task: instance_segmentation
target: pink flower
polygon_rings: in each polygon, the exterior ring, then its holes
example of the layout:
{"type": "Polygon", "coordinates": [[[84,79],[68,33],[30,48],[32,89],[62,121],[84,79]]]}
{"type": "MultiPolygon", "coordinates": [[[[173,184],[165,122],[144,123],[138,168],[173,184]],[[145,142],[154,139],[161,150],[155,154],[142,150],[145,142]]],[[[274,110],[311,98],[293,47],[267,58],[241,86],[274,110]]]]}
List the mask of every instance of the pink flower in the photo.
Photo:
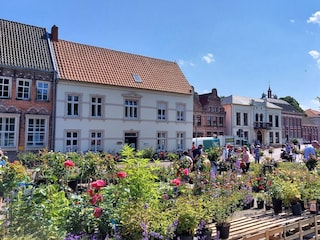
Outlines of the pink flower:
{"type": "Polygon", "coordinates": [[[117,177],[120,178],[126,178],[127,174],[125,173],[127,172],[121,171],[117,173],[117,177]]]}
{"type": "Polygon", "coordinates": [[[98,218],[102,215],[103,209],[99,207],[96,207],[94,210],[94,217],[97,218],[98,218]]]}
{"type": "Polygon", "coordinates": [[[66,160],[64,163],[64,167],[74,167],[75,165],[73,161],[71,160],[66,160]]]}
{"type": "Polygon", "coordinates": [[[189,171],[186,167],[186,169],[183,169],[184,176],[185,174],[186,176],[189,175],[189,171]]]}
{"type": "Polygon", "coordinates": [[[94,193],[92,189],[89,189],[88,192],[91,197],[95,196],[94,195],[94,193]]]}
{"type": "Polygon", "coordinates": [[[91,187],[98,190],[102,187],[106,186],[106,182],[103,180],[97,180],[91,183],[91,187]]]}
{"type": "Polygon", "coordinates": [[[94,194],[96,195],[92,196],[91,203],[94,205],[100,202],[102,202],[103,198],[104,197],[100,194],[94,194]]]}
{"type": "Polygon", "coordinates": [[[182,185],[181,184],[181,182],[179,178],[176,178],[172,180],[171,183],[172,184],[178,186],[182,185]]]}

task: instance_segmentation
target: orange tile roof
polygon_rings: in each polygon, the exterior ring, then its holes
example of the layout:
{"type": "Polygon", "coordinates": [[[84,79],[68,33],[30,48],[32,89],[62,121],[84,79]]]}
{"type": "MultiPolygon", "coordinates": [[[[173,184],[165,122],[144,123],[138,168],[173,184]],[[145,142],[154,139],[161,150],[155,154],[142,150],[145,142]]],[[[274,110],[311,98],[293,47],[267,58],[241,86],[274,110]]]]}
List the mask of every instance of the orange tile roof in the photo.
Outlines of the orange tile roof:
{"type": "Polygon", "coordinates": [[[308,109],[304,111],[307,116],[310,117],[320,117],[320,112],[316,110],[310,109],[308,109]]]}
{"type": "Polygon", "coordinates": [[[123,52],[92,46],[61,40],[57,41],[53,41],[53,45],[60,79],[71,80],[75,81],[125,87],[160,91],[187,94],[192,94],[192,88],[183,74],[177,63],[123,52]],[[134,82],[133,74],[138,74],[143,82],[134,82]]]}

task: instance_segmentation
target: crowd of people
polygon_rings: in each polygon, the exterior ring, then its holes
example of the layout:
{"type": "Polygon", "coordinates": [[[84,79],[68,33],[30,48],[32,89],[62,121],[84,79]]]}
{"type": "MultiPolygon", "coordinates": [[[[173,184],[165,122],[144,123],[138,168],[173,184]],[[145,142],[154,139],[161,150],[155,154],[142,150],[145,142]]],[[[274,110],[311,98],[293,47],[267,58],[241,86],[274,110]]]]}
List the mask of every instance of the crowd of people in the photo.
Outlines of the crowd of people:
{"type": "MultiPolygon", "coordinates": [[[[219,158],[218,162],[222,163],[221,166],[218,166],[217,162],[212,163],[212,167],[215,171],[219,171],[219,168],[223,168],[226,170],[230,169],[236,171],[240,171],[243,173],[247,173],[250,167],[250,162],[253,161],[257,164],[262,163],[261,158],[264,154],[262,149],[259,144],[252,144],[249,150],[248,146],[235,147],[230,144],[223,147],[221,156],[219,158]]],[[[306,145],[302,150],[300,144],[287,143],[283,145],[281,151],[280,159],[287,161],[294,162],[298,163],[300,160],[304,162],[309,171],[315,169],[318,160],[320,160],[316,153],[316,149],[320,149],[320,145],[318,141],[313,140],[310,145],[306,145]],[[284,158],[284,153],[288,157],[284,158]]],[[[181,158],[187,158],[190,163],[190,171],[196,170],[199,164],[197,164],[204,152],[202,143],[197,146],[193,143],[190,151],[185,151],[181,158]]]]}

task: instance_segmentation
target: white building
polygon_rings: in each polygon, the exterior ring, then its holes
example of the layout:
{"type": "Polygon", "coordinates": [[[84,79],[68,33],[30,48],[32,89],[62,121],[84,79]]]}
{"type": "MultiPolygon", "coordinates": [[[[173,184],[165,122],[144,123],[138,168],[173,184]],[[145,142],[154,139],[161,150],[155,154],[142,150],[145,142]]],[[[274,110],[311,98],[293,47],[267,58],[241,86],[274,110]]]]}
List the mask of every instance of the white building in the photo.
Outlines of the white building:
{"type": "Polygon", "coordinates": [[[127,143],[137,149],[152,148],[158,151],[162,150],[169,151],[183,150],[191,146],[192,136],[193,104],[193,90],[176,63],[158,59],[91,46],[65,41],[58,39],[58,29],[54,26],[52,30],[52,42],[55,55],[58,74],[57,90],[56,95],[55,151],[91,151],[118,152],[127,143]]]}
{"type": "Polygon", "coordinates": [[[248,140],[249,143],[257,143],[265,145],[277,145],[282,143],[281,116],[281,112],[282,108],[271,103],[266,99],[257,99],[246,97],[231,95],[227,97],[221,98],[221,102],[226,112],[226,135],[238,136],[248,140]]]}

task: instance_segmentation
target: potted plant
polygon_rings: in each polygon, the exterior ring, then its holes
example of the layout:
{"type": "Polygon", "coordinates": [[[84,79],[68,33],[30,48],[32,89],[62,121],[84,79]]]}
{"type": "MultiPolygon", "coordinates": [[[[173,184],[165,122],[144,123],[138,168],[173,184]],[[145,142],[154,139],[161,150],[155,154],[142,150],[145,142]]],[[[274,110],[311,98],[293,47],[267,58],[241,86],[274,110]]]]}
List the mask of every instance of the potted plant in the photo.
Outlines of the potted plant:
{"type": "Polygon", "coordinates": [[[284,181],[281,177],[273,174],[267,190],[267,194],[271,197],[272,201],[272,203],[275,214],[278,214],[282,212],[282,205],[284,197],[283,189],[284,181]]]}
{"type": "Polygon", "coordinates": [[[257,208],[259,209],[263,209],[265,201],[266,196],[265,196],[266,194],[264,192],[260,191],[261,192],[254,193],[254,196],[256,200],[257,204],[257,208]]]}

